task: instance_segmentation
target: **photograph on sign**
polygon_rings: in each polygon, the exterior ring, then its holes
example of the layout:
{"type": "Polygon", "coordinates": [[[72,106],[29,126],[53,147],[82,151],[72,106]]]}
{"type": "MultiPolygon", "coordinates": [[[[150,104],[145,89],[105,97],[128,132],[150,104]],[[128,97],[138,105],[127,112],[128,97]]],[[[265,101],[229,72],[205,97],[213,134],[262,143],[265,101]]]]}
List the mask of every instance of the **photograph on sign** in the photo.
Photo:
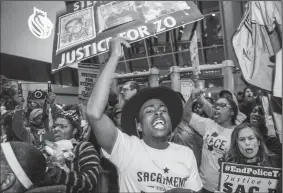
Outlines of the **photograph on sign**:
{"type": "Polygon", "coordinates": [[[91,7],[76,12],[74,13],[65,15],[61,17],[59,17],[59,26],[58,43],[57,52],[63,49],[70,48],[68,47],[73,46],[87,41],[96,37],[95,23],[94,16],[93,7],[91,7]]]}
{"type": "Polygon", "coordinates": [[[164,15],[167,15],[178,11],[185,10],[189,10],[190,8],[185,1],[145,1],[145,2],[142,8],[144,19],[145,17],[145,22],[147,22],[158,18],[164,15]]]}
{"type": "Polygon", "coordinates": [[[260,166],[245,165],[230,163],[222,162],[220,184],[220,192],[224,193],[245,192],[256,192],[277,193],[277,186],[279,182],[279,178],[281,174],[281,169],[279,168],[264,167],[260,166]]]}
{"type": "Polygon", "coordinates": [[[135,6],[135,1],[124,1],[120,2],[118,1],[114,1],[107,4],[99,6],[97,10],[98,16],[98,20],[97,20],[99,28],[98,33],[100,33],[103,31],[113,27],[133,21],[139,19],[139,13],[136,11],[135,6]]]}
{"type": "MultiPolygon", "coordinates": [[[[136,42],[151,36],[162,33],[169,30],[203,19],[203,16],[194,2],[187,1],[169,2],[161,2],[162,5],[160,9],[163,10],[157,18],[147,22],[145,22],[144,14],[151,11],[142,10],[146,2],[127,1],[122,2],[105,2],[97,3],[89,8],[79,10],[67,13],[62,16],[57,17],[56,34],[59,34],[54,39],[54,48],[52,60],[52,73],[76,63],[106,52],[109,51],[109,41],[116,37],[122,37],[127,39],[131,43],[136,42]],[[83,17],[83,21],[88,20],[89,24],[91,23],[88,28],[82,24],[80,19],[75,19],[73,18],[83,17]],[[64,28],[69,20],[70,26],[70,30],[64,28]],[[84,29],[86,31],[90,30],[90,33],[84,33],[84,29]],[[77,32],[73,36],[73,31],[77,32]]],[[[146,5],[150,7],[151,3],[146,5]]]]}

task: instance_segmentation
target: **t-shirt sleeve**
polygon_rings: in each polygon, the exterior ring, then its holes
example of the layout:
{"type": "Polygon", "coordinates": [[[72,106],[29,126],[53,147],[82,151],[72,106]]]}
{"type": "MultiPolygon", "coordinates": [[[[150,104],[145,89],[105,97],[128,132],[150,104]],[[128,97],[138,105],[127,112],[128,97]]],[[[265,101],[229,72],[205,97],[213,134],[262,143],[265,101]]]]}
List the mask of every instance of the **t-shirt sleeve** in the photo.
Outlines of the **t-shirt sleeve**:
{"type": "Polygon", "coordinates": [[[197,192],[201,190],[203,186],[203,185],[200,178],[197,165],[196,159],[192,151],[186,148],[186,155],[187,159],[190,163],[187,164],[191,166],[190,170],[190,174],[187,180],[185,185],[185,189],[189,189],[197,192]]]}
{"type": "Polygon", "coordinates": [[[203,136],[206,132],[208,128],[214,124],[214,121],[208,118],[204,118],[194,113],[193,112],[191,120],[189,124],[191,126],[199,133],[203,136]]]}
{"type": "Polygon", "coordinates": [[[102,147],[102,152],[104,156],[112,162],[120,171],[124,169],[129,163],[132,157],[132,153],[135,151],[135,147],[137,147],[138,143],[138,142],[137,138],[133,137],[131,137],[128,135],[122,132],[118,129],[117,128],[118,131],[117,138],[113,148],[111,154],[108,154],[102,147]]]}

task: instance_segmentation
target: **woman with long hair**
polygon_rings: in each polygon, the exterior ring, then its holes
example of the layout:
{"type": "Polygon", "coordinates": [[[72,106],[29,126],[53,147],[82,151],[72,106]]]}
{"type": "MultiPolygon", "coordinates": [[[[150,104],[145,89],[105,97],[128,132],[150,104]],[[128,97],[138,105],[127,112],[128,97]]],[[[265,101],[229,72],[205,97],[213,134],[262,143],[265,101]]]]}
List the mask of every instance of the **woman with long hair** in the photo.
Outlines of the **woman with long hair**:
{"type": "Polygon", "coordinates": [[[225,154],[224,159],[225,163],[226,162],[241,164],[254,165],[268,167],[273,167],[280,168],[281,166],[280,156],[278,156],[271,152],[266,146],[265,141],[258,128],[254,127],[251,123],[243,123],[235,128],[232,134],[231,139],[231,143],[229,151],[225,154]]]}

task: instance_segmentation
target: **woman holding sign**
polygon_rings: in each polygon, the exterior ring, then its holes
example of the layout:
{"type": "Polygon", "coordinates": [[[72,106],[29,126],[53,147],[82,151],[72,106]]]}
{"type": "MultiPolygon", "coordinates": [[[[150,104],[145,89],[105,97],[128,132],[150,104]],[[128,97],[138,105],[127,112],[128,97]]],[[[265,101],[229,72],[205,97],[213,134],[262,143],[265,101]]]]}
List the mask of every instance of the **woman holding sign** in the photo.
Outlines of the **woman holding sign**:
{"type": "Polygon", "coordinates": [[[233,163],[251,165],[255,165],[259,166],[270,167],[281,168],[280,156],[278,156],[269,151],[269,149],[267,148],[263,138],[258,129],[251,124],[247,123],[243,123],[235,128],[232,134],[231,139],[231,144],[229,152],[224,156],[224,161],[233,163]]]}

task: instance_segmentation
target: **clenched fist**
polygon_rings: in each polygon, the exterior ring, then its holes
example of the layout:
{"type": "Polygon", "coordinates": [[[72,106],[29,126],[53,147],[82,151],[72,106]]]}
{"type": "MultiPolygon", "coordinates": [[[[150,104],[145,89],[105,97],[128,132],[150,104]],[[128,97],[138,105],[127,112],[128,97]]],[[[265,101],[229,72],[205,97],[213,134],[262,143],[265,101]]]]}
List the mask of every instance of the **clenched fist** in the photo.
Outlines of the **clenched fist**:
{"type": "Polygon", "coordinates": [[[110,40],[109,45],[110,55],[116,57],[120,58],[121,57],[124,55],[123,49],[123,45],[127,47],[128,49],[130,46],[130,45],[125,39],[121,38],[117,38],[110,40]]]}

